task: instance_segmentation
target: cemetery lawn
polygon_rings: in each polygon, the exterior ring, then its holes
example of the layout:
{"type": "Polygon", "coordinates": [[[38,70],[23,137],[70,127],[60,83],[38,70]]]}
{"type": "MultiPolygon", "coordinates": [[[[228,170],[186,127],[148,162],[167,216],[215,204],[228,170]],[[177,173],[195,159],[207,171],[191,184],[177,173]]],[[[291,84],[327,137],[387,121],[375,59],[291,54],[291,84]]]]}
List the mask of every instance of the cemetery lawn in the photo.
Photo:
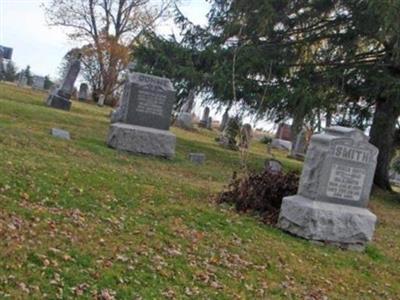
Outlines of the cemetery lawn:
{"type": "MultiPolygon", "coordinates": [[[[215,194],[221,191],[230,178],[233,171],[240,168],[239,154],[219,148],[214,141],[215,134],[206,130],[191,133],[172,127],[177,137],[177,157],[171,161],[155,158],[120,153],[106,146],[110,109],[74,101],[71,113],[44,107],[43,100],[46,94],[0,83],[0,299],[94,299],[327,299],[400,299],[400,195],[374,191],[370,207],[379,220],[373,241],[363,253],[343,251],[329,246],[316,245],[291,236],[260,222],[255,216],[239,214],[226,205],[218,206],[212,201],[215,194]],[[205,166],[195,166],[187,161],[188,152],[204,152],[208,158],[205,166]],[[73,140],[67,141],[49,136],[52,127],[68,130],[73,140]]],[[[249,167],[260,170],[267,155],[264,145],[254,141],[249,158],[249,167]]],[[[300,169],[302,163],[286,158],[284,153],[275,152],[276,157],[282,160],[286,170],[300,169]]]]}

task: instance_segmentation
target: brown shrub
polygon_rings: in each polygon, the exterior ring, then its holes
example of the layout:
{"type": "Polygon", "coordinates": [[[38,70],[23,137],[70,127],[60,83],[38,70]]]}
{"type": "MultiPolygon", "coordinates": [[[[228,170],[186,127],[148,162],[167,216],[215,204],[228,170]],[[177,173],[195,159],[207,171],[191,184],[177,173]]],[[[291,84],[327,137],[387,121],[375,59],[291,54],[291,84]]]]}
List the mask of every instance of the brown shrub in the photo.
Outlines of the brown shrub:
{"type": "Polygon", "coordinates": [[[283,197],[296,194],[299,182],[299,174],[292,172],[288,173],[278,172],[273,172],[269,170],[265,170],[259,174],[254,172],[242,178],[237,178],[235,173],[228,187],[228,190],[221,193],[218,198],[218,202],[221,203],[225,202],[235,205],[237,211],[244,212],[252,211],[258,213],[265,223],[276,224],[283,197]]]}

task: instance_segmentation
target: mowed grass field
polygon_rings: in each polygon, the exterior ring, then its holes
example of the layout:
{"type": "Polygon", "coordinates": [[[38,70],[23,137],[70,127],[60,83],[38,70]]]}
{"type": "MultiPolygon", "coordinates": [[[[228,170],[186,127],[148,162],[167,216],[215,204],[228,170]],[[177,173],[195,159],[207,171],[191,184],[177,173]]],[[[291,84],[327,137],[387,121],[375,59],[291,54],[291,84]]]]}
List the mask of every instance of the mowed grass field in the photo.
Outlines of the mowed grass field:
{"type": "MultiPolygon", "coordinates": [[[[220,149],[214,141],[216,133],[205,130],[189,132],[174,128],[170,129],[177,135],[177,156],[172,160],[120,153],[107,147],[105,143],[108,130],[110,109],[74,101],[71,113],[48,108],[43,103],[44,93],[0,83],[0,299],[269,299],[400,299],[400,195],[375,191],[369,207],[377,215],[379,220],[373,241],[363,253],[345,251],[327,246],[320,246],[291,236],[260,222],[255,216],[239,214],[229,207],[216,205],[212,199],[228,183],[233,171],[241,169],[239,153],[220,149]],[[186,159],[189,152],[204,152],[208,158],[204,166],[194,166],[186,159]],[[66,141],[52,137],[49,130],[54,127],[65,129],[71,133],[72,140],[66,141]]],[[[247,164],[253,169],[261,169],[267,154],[264,144],[253,142],[247,164]]],[[[286,158],[284,153],[273,152],[282,161],[286,170],[302,168],[300,162],[286,158]]]]}

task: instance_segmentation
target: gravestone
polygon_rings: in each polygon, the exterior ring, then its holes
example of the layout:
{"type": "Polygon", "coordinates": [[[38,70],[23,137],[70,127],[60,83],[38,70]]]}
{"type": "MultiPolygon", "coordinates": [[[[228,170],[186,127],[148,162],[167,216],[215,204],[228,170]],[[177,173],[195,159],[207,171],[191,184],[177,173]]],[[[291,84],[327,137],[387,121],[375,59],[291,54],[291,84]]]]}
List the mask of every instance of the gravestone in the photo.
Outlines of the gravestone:
{"type": "Polygon", "coordinates": [[[289,141],[281,139],[274,138],[273,140],[272,138],[271,147],[273,148],[277,148],[275,149],[290,151],[292,147],[292,143],[289,141]]]}
{"type": "Polygon", "coordinates": [[[292,135],[291,126],[287,124],[283,123],[281,123],[280,125],[279,123],[278,129],[276,133],[275,138],[278,139],[289,141],[293,140],[292,139],[292,135]]]}
{"type": "Polygon", "coordinates": [[[100,94],[98,99],[97,106],[102,107],[104,106],[105,99],[105,95],[104,94],[100,94]]]}
{"type": "Polygon", "coordinates": [[[207,106],[204,110],[202,118],[200,121],[199,126],[200,127],[206,128],[207,126],[207,125],[209,118],[210,108],[208,107],[207,106]]]}
{"type": "Polygon", "coordinates": [[[86,83],[82,83],[80,86],[79,91],[78,98],[80,101],[84,101],[88,100],[88,90],[89,88],[87,84],[86,83]]]}
{"type": "Polygon", "coordinates": [[[209,117],[207,121],[206,127],[208,130],[212,130],[212,117],[209,117]]]}
{"type": "Polygon", "coordinates": [[[18,79],[18,84],[16,85],[21,86],[26,86],[28,84],[28,80],[24,73],[24,72],[21,71],[18,79]]]}
{"type": "Polygon", "coordinates": [[[49,96],[47,100],[47,105],[54,108],[65,110],[69,111],[71,107],[71,103],[70,99],[74,90],[74,84],[76,80],[80,70],[80,63],[81,65],[80,59],[81,55],[78,55],[78,58],[71,63],[67,71],[64,79],[60,87],[53,91],[49,96]]]}
{"type": "Polygon", "coordinates": [[[361,130],[337,126],[328,128],[321,134],[313,135],[307,152],[297,195],[284,198],[282,204],[278,225],[282,229],[300,237],[312,240],[326,242],[346,248],[355,249],[363,249],[366,243],[372,239],[377,217],[366,208],[368,203],[379,149],[368,143],[368,138],[361,130]]]}
{"type": "Polygon", "coordinates": [[[108,145],[113,148],[130,152],[147,154],[169,158],[173,157],[175,153],[176,136],[169,131],[172,110],[175,100],[175,93],[171,81],[168,79],[140,73],[133,72],[129,74],[124,86],[124,90],[119,108],[112,115],[111,120],[112,124],[108,136],[108,145]]]}
{"type": "Polygon", "coordinates": [[[70,140],[70,133],[67,131],[57,128],[52,128],[51,131],[52,136],[62,139],[70,140]]]}
{"type": "Polygon", "coordinates": [[[195,95],[194,91],[190,91],[189,95],[188,96],[185,100],[175,122],[176,126],[185,129],[189,130],[193,128],[192,119],[192,114],[191,114],[194,104],[195,95]]]}
{"type": "Polygon", "coordinates": [[[283,169],[282,164],[281,162],[275,159],[267,159],[264,164],[264,169],[269,171],[273,173],[281,173],[283,169]]]}
{"type": "Polygon", "coordinates": [[[192,163],[197,164],[199,165],[204,164],[205,160],[205,154],[203,153],[190,153],[189,155],[189,159],[192,163]]]}
{"type": "Polygon", "coordinates": [[[45,79],[44,77],[35,75],[32,78],[32,88],[34,89],[38,89],[42,90],[44,89],[45,79]]]}
{"type": "Polygon", "coordinates": [[[229,119],[229,114],[227,110],[223,115],[222,118],[221,123],[219,129],[221,131],[223,131],[225,128],[229,119]]]}
{"type": "Polygon", "coordinates": [[[298,134],[296,139],[295,144],[292,150],[292,154],[291,154],[293,157],[302,159],[305,157],[307,149],[307,131],[304,129],[303,128],[299,134],[298,134]]]}

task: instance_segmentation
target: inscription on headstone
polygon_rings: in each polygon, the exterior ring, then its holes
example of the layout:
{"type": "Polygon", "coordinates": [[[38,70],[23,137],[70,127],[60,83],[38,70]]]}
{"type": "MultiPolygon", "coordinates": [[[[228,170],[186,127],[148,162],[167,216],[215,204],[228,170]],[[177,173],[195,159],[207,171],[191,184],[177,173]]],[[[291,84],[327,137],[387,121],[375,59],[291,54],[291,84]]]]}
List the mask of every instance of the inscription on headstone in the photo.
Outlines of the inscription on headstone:
{"type": "Polygon", "coordinates": [[[120,107],[113,113],[112,122],[119,122],[164,130],[168,130],[170,126],[172,110],[175,100],[175,93],[171,82],[167,79],[133,72],[129,74],[122,98],[120,102],[120,107]]]}
{"type": "Polygon", "coordinates": [[[175,101],[175,92],[169,79],[139,73],[131,72],[127,77],[124,88],[123,94],[120,100],[120,105],[117,110],[112,113],[111,118],[112,125],[110,129],[108,140],[108,145],[118,149],[138,153],[148,154],[170,158],[174,156],[176,139],[175,135],[168,131],[170,125],[173,105],[175,101]]]}

